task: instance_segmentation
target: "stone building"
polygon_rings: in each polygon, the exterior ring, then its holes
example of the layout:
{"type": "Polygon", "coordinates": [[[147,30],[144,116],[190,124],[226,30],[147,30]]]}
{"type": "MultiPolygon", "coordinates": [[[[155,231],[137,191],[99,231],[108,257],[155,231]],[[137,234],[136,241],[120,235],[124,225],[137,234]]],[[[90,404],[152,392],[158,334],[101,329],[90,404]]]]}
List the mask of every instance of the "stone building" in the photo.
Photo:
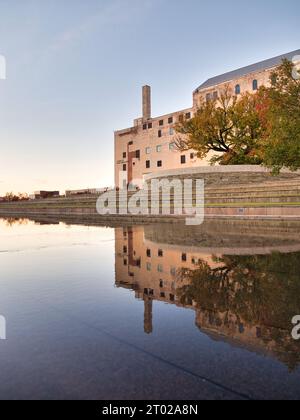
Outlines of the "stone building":
{"type": "Polygon", "coordinates": [[[176,135],[174,128],[175,124],[183,117],[187,119],[192,118],[202,100],[207,101],[217,98],[227,85],[235,95],[239,96],[246,92],[256,92],[261,85],[267,86],[270,82],[270,76],[272,71],[281,64],[283,59],[293,60],[300,59],[300,50],[254,64],[210,79],[197,88],[193,93],[193,107],[157,117],[152,117],[151,108],[151,86],[144,86],[142,95],[143,113],[142,117],[135,120],[132,127],[115,132],[115,184],[120,187],[124,184],[129,184],[141,186],[146,175],[171,170],[208,166],[208,159],[200,160],[192,150],[184,153],[179,152],[175,147],[176,135]],[[120,173],[123,178],[120,182],[120,173]]]}

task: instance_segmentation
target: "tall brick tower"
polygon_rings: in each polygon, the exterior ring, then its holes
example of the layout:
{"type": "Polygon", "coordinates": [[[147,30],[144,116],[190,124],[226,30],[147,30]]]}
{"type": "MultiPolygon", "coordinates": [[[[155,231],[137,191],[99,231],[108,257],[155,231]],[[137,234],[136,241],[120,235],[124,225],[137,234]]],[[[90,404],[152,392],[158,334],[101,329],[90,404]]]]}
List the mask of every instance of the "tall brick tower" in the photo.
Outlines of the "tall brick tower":
{"type": "Polygon", "coordinates": [[[142,93],[143,99],[142,97],[143,107],[143,120],[145,121],[150,119],[151,117],[151,87],[147,85],[145,86],[143,86],[142,93]]]}

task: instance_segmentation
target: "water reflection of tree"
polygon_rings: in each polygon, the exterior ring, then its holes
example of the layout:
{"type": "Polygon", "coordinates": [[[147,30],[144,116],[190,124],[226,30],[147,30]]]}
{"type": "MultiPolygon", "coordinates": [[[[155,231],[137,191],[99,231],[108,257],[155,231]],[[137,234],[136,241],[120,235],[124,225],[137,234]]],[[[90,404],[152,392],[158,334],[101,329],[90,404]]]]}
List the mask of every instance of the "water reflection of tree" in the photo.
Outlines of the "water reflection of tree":
{"type": "Polygon", "coordinates": [[[257,338],[267,344],[274,340],[276,344],[276,350],[280,352],[280,359],[284,361],[293,369],[299,361],[298,353],[299,343],[292,340],[291,335],[292,326],[291,321],[296,314],[300,314],[300,253],[286,254],[274,253],[270,255],[248,256],[224,256],[220,258],[214,258],[215,268],[210,267],[206,261],[200,261],[199,266],[194,270],[183,269],[181,273],[182,278],[190,282],[181,288],[177,292],[182,304],[193,301],[197,308],[209,312],[212,321],[216,327],[222,323],[227,314],[234,314],[242,333],[244,324],[250,327],[259,326],[257,338]],[[221,319],[219,314],[226,314],[221,319]]]}

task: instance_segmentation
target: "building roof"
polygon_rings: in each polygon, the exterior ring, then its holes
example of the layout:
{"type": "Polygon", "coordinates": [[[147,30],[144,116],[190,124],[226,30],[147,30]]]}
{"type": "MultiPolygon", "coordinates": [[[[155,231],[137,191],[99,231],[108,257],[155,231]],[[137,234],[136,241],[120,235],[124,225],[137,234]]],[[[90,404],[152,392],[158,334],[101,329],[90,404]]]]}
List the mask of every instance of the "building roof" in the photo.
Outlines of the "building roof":
{"type": "Polygon", "coordinates": [[[195,92],[227,82],[244,76],[258,71],[262,71],[276,67],[280,65],[284,59],[292,60],[294,56],[300,55],[300,49],[295,51],[285,54],[254,64],[232,71],[209,79],[207,81],[197,88],[195,92]]]}

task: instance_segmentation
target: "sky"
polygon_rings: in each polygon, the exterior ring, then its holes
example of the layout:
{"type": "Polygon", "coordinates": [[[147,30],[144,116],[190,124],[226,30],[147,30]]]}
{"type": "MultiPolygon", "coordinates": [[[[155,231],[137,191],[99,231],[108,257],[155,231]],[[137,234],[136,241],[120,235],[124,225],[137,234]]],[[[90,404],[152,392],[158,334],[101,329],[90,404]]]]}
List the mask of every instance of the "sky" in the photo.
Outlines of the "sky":
{"type": "Polygon", "coordinates": [[[300,1],[294,0],[236,1],[232,0],[0,0],[0,53],[6,60],[6,80],[0,80],[0,196],[9,191],[30,193],[42,189],[58,190],[113,186],[114,130],[130,127],[134,119],[141,116],[141,87],[145,84],[152,85],[153,115],[158,116],[192,106],[192,91],[208,78],[250,64],[300,48],[300,1]]]}

